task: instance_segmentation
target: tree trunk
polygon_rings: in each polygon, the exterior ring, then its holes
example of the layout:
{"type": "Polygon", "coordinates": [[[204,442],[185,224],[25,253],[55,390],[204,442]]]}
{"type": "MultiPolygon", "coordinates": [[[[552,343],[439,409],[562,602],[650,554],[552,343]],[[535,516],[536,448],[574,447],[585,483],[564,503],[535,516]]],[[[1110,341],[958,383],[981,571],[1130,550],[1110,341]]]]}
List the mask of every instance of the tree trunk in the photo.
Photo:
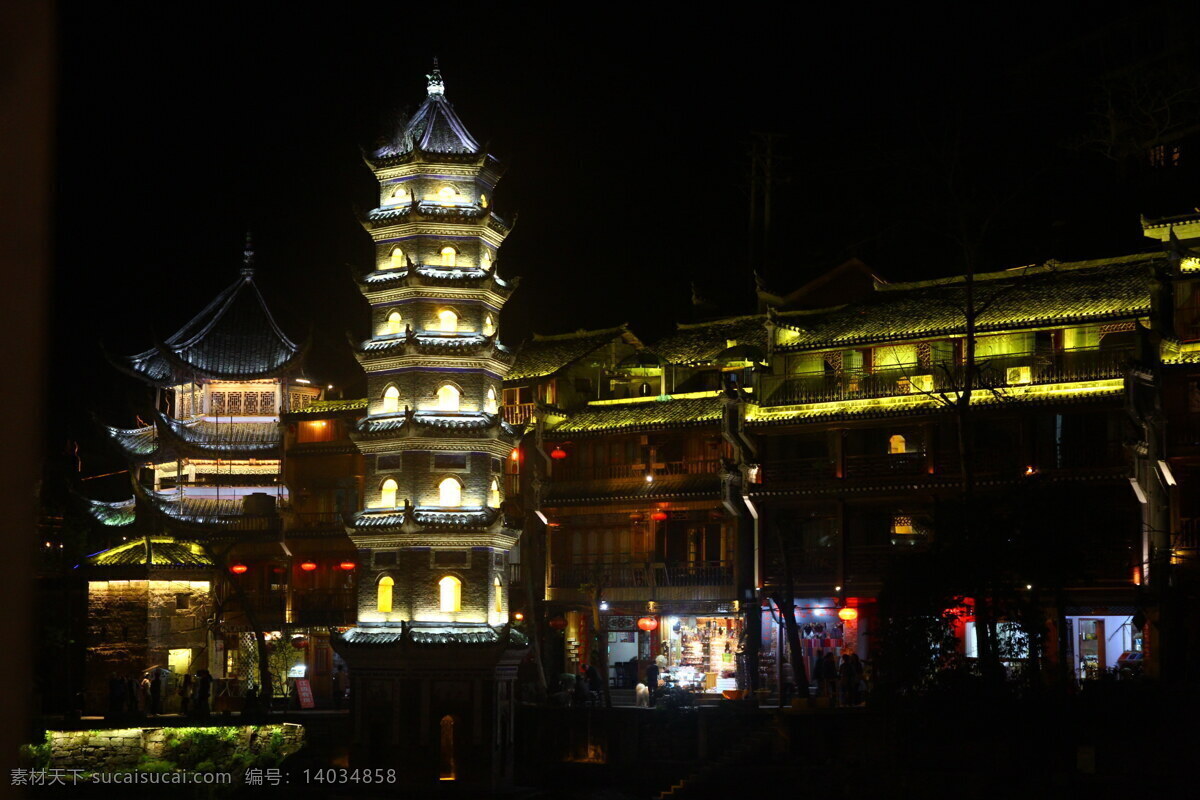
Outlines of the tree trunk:
{"type": "Polygon", "coordinates": [[[608,673],[607,632],[602,629],[600,613],[601,586],[599,580],[588,586],[592,616],[593,630],[592,666],[596,667],[601,683],[601,691],[605,708],[612,708],[612,703],[608,673]]]}
{"type": "Polygon", "coordinates": [[[528,541],[523,542],[522,576],[529,604],[528,619],[529,623],[527,627],[536,665],[538,701],[544,703],[548,695],[548,689],[542,653],[542,635],[544,628],[544,620],[542,620],[540,603],[535,593],[533,574],[533,566],[542,562],[537,557],[541,552],[532,536],[528,541]]]}

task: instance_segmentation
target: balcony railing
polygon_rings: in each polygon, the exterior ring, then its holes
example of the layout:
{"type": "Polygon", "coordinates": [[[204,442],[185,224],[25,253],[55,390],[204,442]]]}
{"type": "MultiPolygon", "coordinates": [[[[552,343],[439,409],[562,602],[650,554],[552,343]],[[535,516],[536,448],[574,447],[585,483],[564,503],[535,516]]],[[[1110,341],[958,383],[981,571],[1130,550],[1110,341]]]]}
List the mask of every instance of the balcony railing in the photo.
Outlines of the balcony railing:
{"type": "Polygon", "coordinates": [[[657,477],[673,475],[696,474],[713,474],[717,472],[720,463],[718,459],[692,459],[644,464],[607,464],[586,466],[570,462],[569,458],[564,462],[555,466],[555,478],[565,480],[644,479],[645,475],[652,474],[657,477]]]}
{"type": "Polygon", "coordinates": [[[892,453],[880,455],[849,455],[845,457],[845,473],[848,478],[877,478],[901,475],[916,475],[927,471],[925,453],[892,453]]]}
{"type": "Polygon", "coordinates": [[[668,562],[670,563],[550,564],[550,586],[556,588],[577,588],[587,583],[609,588],[643,588],[681,586],[723,586],[733,584],[733,565],[728,562],[668,562]]]}
{"type": "Polygon", "coordinates": [[[810,458],[782,460],[768,463],[764,466],[764,483],[779,482],[832,478],[836,476],[836,464],[834,459],[827,456],[810,458]]]}
{"type": "Polygon", "coordinates": [[[502,418],[511,425],[522,425],[527,424],[532,417],[535,409],[535,403],[523,403],[514,405],[504,405],[501,409],[502,418]]]}
{"type": "MultiPolygon", "coordinates": [[[[960,365],[938,365],[923,367],[914,365],[903,369],[881,370],[870,374],[845,372],[803,374],[786,376],[763,376],[762,381],[763,405],[770,406],[827,402],[922,394],[928,392],[954,391],[962,386],[964,368],[960,365]]],[[[1001,389],[1008,386],[1063,383],[1121,377],[1131,354],[1127,350],[1078,350],[1046,354],[1028,353],[978,360],[973,387],[1001,389]]]]}

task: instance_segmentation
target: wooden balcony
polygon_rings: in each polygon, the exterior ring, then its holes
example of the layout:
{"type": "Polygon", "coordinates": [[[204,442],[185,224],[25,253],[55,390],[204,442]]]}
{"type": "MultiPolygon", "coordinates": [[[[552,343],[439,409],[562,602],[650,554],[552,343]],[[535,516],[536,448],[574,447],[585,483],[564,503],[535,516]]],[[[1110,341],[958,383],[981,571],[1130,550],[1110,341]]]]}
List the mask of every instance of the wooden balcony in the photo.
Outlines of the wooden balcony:
{"type": "Polygon", "coordinates": [[[317,590],[294,590],[292,596],[292,607],[289,621],[294,624],[319,626],[328,625],[336,626],[353,624],[357,616],[357,594],[351,589],[341,589],[333,590],[319,589],[317,590]]]}
{"type": "Polygon", "coordinates": [[[547,594],[550,600],[586,599],[581,587],[591,584],[599,586],[605,599],[614,601],[683,600],[721,599],[733,596],[733,565],[729,562],[617,562],[613,563],[587,563],[551,564],[547,594]]]}
{"type": "Polygon", "coordinates": [[[644,480],[647,473],[655,476],[715,474],[718,470],[721,462],[717,459],[694,459],[646,464],[621,464],[583,465],[572,463],[569,459],[555,466],[554,479],[563,481],[584,480],[609,480],[632,479],[644,480]]]}
{"type": "Polygon", "coordinates": [[[534,414],[536,403],[521,403],[523,404],[505,405],[501,407],[501,415],[505,422],[514,425],[524,425],[528,423],[534,414]]]}

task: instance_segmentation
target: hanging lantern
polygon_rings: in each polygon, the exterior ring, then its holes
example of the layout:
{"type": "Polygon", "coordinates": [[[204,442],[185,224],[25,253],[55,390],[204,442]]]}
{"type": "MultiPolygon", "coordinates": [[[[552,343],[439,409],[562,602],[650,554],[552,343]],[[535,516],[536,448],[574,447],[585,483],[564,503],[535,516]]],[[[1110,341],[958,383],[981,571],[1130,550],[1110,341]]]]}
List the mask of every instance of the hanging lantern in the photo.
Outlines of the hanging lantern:
{"type": "Polygon", "coordinates": [[[639,629],[645,632],[650,632],[656,630],[659,624],[659,623],[656,617],[640,617],[637,622],[637,625],[639,629]]]}
{"type": "Polygon", "coordinates": [[[838,617],[843,621],[855,621],[858,617],[858,612],[856,608],[844,607],[838,610],[838,617]]]}
{"type": "Polygon", "coordinates": [[[567,626],[567,620],[561,616],[557,616],[549,620],[550,627],[557,631],[563,631],[567,626]]]}
{"type": "Polygon", "coordinates": [[[556,445],[550,453],[551,458],[555,460],[562,460],[566,458],[567,454],[565,450],[564,451],[560,445],[556,445]]]}
{"type": "Polygon", "coordinates": [[[510,452],[510,460],[515,462],[519,462],[521,458],[521,453],[519,448],[514,447],[510,452]]]}
{"type": "Polygon", "coordinates": [[[311,572],[317,569],[317,563],[310,561],[304,561],[299,565],[301,570],[308,572],[311,572]]]}
{"type": "Polygon", "coordinates": [[[521,612],[517,612],[513,615],[515,622],[520,622],[524,620],[524,614],[521,612]]]}
{"type": "Polygon", "coordinates": [[[345,571],[352,571],[355,569],[356,565],[353,561],[344,561],[339,564],[339,568],[345,571]]]}
{"type": "Polygon", "coordinates": [[[655,521],[662,521],[666,520],[669,516],[667,512],[660,509],[655,511],[651,515],[651,519],[655,521]]]}
{"type": "Polygon", "coordinates": [[[230,571],[235,574],[241,575],[247,572],[249,568],[244,564],[238,563],[230,566],[230,571]]]}

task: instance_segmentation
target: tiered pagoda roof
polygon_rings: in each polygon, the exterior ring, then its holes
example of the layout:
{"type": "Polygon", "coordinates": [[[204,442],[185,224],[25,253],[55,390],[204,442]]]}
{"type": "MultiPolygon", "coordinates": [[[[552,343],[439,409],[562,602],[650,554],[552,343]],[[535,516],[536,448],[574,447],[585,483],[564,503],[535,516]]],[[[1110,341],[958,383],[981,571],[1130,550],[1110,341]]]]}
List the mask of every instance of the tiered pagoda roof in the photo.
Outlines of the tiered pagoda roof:
{"type": "Polygon", "coordinates": [[[178,541],[168,537],[148,537],[136,539],[86,557],[80,566],[87,567],[141,567],[195,569],[211,568],[214,564],[198,544],[178,541]]]}
{"type": "Polygon", "coordinates": [[[132,462],[145,462],[157,459],[166,460],[183,456],[194,456],[208,458],[279,458],[282,436],[278,425],[273,422],[213,422],[200,417],[175,419],[154,411],[155,425],[131,429],[103,426],[107,434],[132,462]]]}
{"type": "Polygon", "coordinates": [[[578,436],[604,434],[620,431],[633,432],[644,430],[698,426],[719,424],[723,413],[722,392],[710,391],[657,398],[642,398],[618,401],[594,401],[550,428],[554,436],[578,436]]]}
{"type": "Polygon", "coordinates": [[[444,82],[436,64],[429,78],[426,98],[424,102],[391,141],[376,150],[371,156],[374,161],[403,157],[416,151],[427,153],[451,155],[474,155],[481,151],[480,144],[468,131],[444,95],[444,82]]]}
{"type": "Polygon", "coordinates": [[[177,332],[151,349],[132,356],[111,358],[118,368],[157,386],[175,385],[199,378],[223,380],[250,380],[281,376],[299,367],[307,345],[298,345],[286,336],[274,319],[253,279],[253,269],[247,264],[237,280],[177,332]]]}

